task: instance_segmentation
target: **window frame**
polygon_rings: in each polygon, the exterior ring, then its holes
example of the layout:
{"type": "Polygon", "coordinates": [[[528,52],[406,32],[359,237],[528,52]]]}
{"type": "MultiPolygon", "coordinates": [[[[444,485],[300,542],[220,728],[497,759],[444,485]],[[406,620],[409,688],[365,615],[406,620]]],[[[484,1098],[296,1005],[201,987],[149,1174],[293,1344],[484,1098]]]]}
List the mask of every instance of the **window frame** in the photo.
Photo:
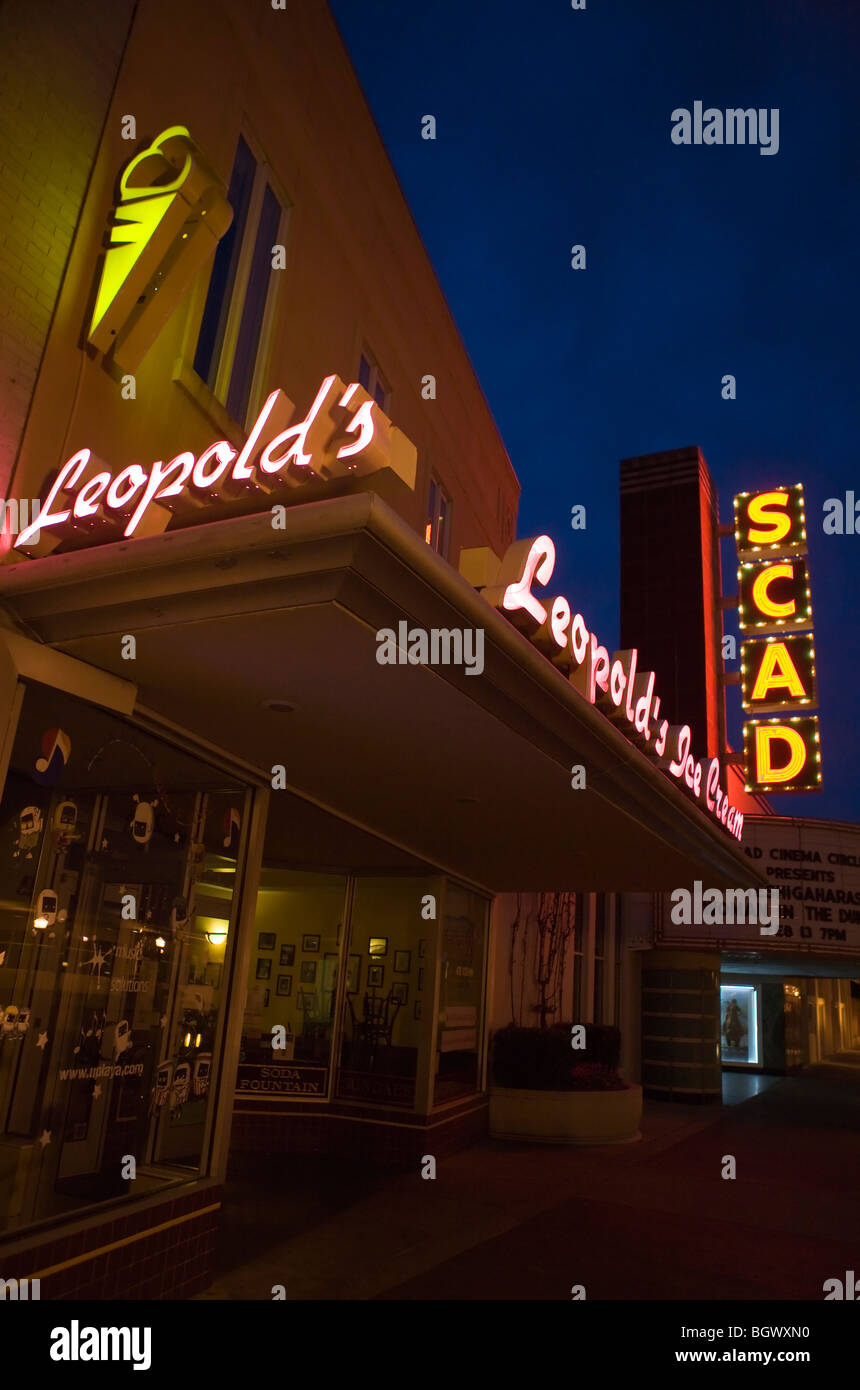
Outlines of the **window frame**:
{"type": "MultiPolygon", "coordinates": [[[[239,337],[247,298],[253,254],[260,225],[266,186],[270,187],[280,207],[280,214],[273,244],[286,246],[292,205],[259,145],[244,126],[238,134],[231,173],[235,165],[240,140],[244,140],[255,163],[251,192],[220,347],[217,352],[217,363],[212,384],[198,373],[199,378],[221,407],[229,413],[227,403],[231,386],[239,337]]],[[[269,279],[249,387],[247,408],[243,419],[236,421],[243,430],[256,415],[266,387],[272,347],[274,326],[284,271],[269,270],[269,279]]],[[[208,298],[212,270],[210,266],[195,336],[191,349],[191,365],[195,359],[208,298]]]]}
{"type": "Polygon", "coordinates": [[[451,495],[436,473],[431,472],[427,494],[425,530],[424,539],[431,548],[444,559],[449,559],[450,555],[452,527],[453,501],[451,495]],[[434,501],[440,493],[447,504],[442,528],[439,527],[439,511],[438,500],[434,501]],[[443,534],[442,539],[444,543],[440,545],[440,528],[443,534]]]}
{"type": "Polygon", "coordinates": [[[361,349],[357,379],[379,407],[383,414],[390,418],[392,391],[387,378],[379,366],[378,360],[365,344],[361,349]],[[361,381],[361,374],[362,362],[366,362],[368,367],[368,382],[365,386],[361,381]],[[383,401],[379,401],[376,395],[376,389],[380,384],[382,388],[383,401]]]}

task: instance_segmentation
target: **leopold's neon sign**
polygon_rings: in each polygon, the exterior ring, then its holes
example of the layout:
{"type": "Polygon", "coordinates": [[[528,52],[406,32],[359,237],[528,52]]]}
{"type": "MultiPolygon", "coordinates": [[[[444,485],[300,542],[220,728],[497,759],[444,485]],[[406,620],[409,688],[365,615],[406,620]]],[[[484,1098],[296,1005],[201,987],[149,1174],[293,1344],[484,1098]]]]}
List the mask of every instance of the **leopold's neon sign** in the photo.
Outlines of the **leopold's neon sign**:
{"type": "Polygon", "coordinates": [[[744,814],[732,805],[720,786],[721,770],[719,758],[697,761],[691,751],[692,732],[689,725],[670,725],[668,719],[660,719],[661,698],[654,693],[655,674],[637,671],[638,653],[636,648],[610,655],[579,613],[573,614],[565,597],[557,596],[546,605],[531,591],[535,582],[546,587],[553,573],[556,553],[552,539],[546,535],[516,543],[506,553],[499,574],[499,583],[483,590],[483,596],[518,627],[563,671],[586,698],[618,722],[628,736],[654,758],[660,768],[687,788],[736,839],[741,840],[744,814]]]}
{"type": "Polygon", "coordinates": [[[416,447],[384,416],[368,393],[356,382],[345,385],[335,374],[325,378],[306,416],[299,423],[287,424],[294,414],[293,404],[281,389],[269,393],[240,451],[221,438],[198,455],[183,450],[167,462],[157,461],[147,470],[134,463],[112,474],[85,447],[74,454],[61,468],[37,516],[17,537],[15,549],[32,550],[40,536],[55,545],[68,528],[92,526],[95,518],[114,522],[126,537],[165,529],[171,512],[203,506],[212,497],[238,498],[245,494],[268,494],[313,480],[362,475],[389,466],[413,489],[416,465],[416,447]]]}

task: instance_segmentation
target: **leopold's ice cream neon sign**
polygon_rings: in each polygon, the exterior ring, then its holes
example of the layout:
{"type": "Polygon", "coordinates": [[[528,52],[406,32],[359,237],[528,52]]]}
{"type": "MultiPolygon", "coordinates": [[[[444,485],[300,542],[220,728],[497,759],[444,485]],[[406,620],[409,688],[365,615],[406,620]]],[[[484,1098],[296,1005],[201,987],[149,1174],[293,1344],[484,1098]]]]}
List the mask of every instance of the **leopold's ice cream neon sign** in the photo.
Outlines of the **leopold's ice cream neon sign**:
{"type": "Polygon", "coordinates": [[[114,522],[126,537],[165,529],[171,512],[203,506],[214,497],[239,498],[249,493],[264,496],[314,480],[363,475],[389,466],[413,489],[415,485],[416,447],[384,416],[368,393],[356,382],[346,385],[335,374],[325,378],[305,418],[290,425],[295,408],[283,391],[277,389],[269,394],[240,450],[221,438],[197,456],[184,450],[167,462],[155,461],[147,471],[136,462],[112,474],[84,447],[64,463],[32,523],[18,535],[14,548],[33,551],[39,538],[51,548],[68,528],[93,526],[96,520],[114,522]]]}
{"type": "Polygon", "coordinates": [[[573,614],[567,600],[559,595],[545,604],[531,591],[534,584],[548,585],[555,566],[555,547],[551,538],[545,535],[511,545],[502,562],[497,584],[483,590],[483,596],[529,636],[533,643],[567,674],[576,688],[620,725],[629,738],[644,748],[667,774],[683,784],[736,839],[741,840],[744,814],[730,803],[728,796],[720,787],[721,769],[719,758],[697,761],[691,751],[692,734],[689,725],[670,725],[666,718],[660,719],[661,698],[654,693],[655,673],[637,671],[638,655],[636,648],[610,655],[579,613],[573,614]]]}

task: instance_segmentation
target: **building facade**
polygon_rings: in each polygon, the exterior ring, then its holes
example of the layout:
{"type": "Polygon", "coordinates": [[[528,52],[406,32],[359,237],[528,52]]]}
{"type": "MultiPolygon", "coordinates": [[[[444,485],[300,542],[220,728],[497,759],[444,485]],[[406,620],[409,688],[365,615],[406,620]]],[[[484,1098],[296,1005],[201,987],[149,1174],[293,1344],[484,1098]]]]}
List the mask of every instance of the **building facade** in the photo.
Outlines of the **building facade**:
{"type": "MultiPolygon", "coordinates": [[[[629,660],[602,680],[597,636],[525,605],[526,580],[549,584],[551,541],[514,542],[519,485],[327,8],[320,0],[287,11],[196,1],[139,0],[135,6],[57,8],[57,53],[37,49],[45,17],[18,3],[4,8],[6,71],[20,113],[9,126],[1,331],[9,405],[4,420],[5,551],[0,579],[0,675],[3,880],[0,952],[0,1195],[3,1277],[41,1277],[45,1297],[185,1297],[206,1285],[228,1168],[252,1170],[262,1154],[334,1151],[411,1165],[486,1133],[488,1035],[504,1022],[515,903],[553,890],[574,896],[577,928],[559,1008],[598,1022],[633,1019],[639,1006],[624,966],[641,943],[635,897],[626,920],[615,893],[653,895],[698,875],[724,885],[764,881],[740,848],[740,801],[693,785],[692,760],[658,752],[629,660]],[[622,674],[646,715],[640,729],[614,696],[622,674]],[[30,78],[40,63],[59,73],[57,86],[30,78]],[[571,768],[586,768],[588,783],[574,790],[571,768]]],[[[628,1027],[628,1075],[639,1065],[628,1027]]]]}

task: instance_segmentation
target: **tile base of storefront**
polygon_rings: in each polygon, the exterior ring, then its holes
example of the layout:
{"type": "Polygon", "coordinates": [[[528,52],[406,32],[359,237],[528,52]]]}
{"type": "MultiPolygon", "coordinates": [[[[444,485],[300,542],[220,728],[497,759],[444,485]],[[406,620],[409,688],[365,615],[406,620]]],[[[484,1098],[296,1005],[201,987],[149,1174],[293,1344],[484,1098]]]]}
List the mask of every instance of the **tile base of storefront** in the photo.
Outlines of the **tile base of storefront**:
{"type": "Polygon", "coordinates": [[[41,1300],[145,1300],[188,1299],[211,1284],[217,1228],[223,1193],[221,1182],[197,1182],[156,1199],[63,1226],[62,1233],[44,1233],[0,1246],[2,1278],[39,1279],[41,1300]]]}
{"type": "Polygon", "coordinates": [[[429,1116],[397,1115],[372,1109],[343,1112],[298,1107],[276,1111],[251,1108],[243,1096],[241,1106],[234,1111],[229,1160],[229,1176],[251,1176],[259,1165],[260,1155],[329,1154],[347,1157],[386,1167],[407,1170],[420,1163],[423,1156],[432,1154],[437,1160],[470,1146],[488,1135],[488,1098],[471,1099],[462,1106],[429,1116]]]}

